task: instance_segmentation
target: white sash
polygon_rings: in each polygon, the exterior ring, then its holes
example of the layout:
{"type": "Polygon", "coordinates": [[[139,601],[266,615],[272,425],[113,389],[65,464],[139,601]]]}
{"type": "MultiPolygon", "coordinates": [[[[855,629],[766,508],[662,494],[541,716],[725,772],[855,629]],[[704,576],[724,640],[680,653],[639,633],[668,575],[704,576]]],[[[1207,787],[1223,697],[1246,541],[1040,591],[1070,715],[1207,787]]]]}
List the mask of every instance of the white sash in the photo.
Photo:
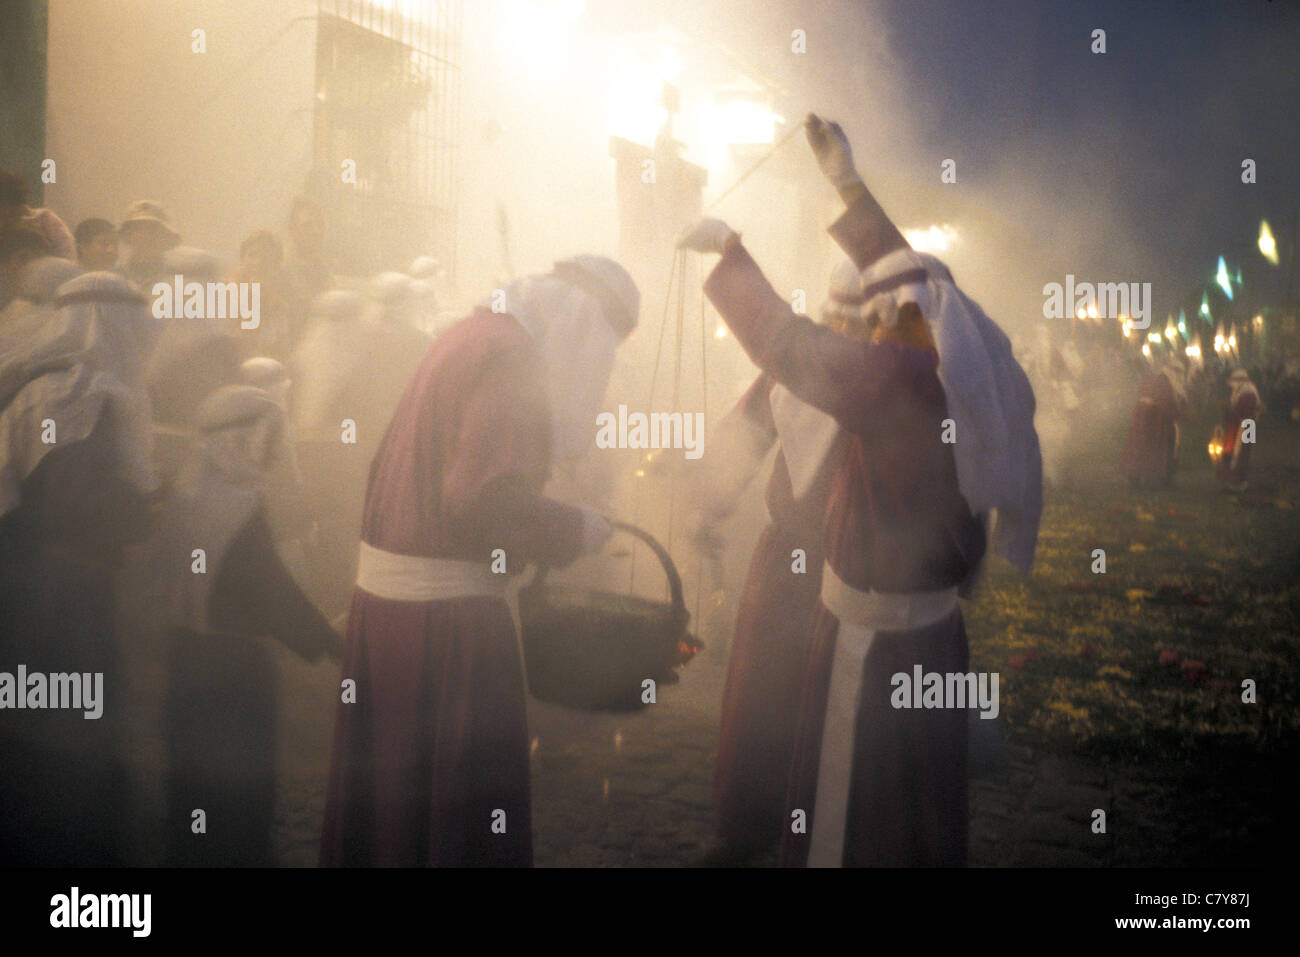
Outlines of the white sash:
{"type": "Polygon", "coordinates": [[[400,601],[425,602],[455,598],[484,596],[505,598],[507,579],[505,574],[494,574],[486,563],[403,555],[387,552],[363,542],[360,546],[357,587],[377,597],[400,601]]]}
{"type": "Polygon", "coordinates": [[[778,384],[771,389],[770,402],[774,421],[790,477],[794,499],[799,500],[807,493],[840,431],[839,425],[833,417],[798,398],[785,387],[778,384]]]}
{"type": "Polygon", "coordinates": [[[866,655],[877,631],[904,631],[923,628],[947,617],[957,606],[957,589],[912,593],[861,592],[842,581],[827,563],[823,565],[822,604],[839,619],[821,745],[808,867],[838,867],[842,865],[859,698],[866,655]]]}

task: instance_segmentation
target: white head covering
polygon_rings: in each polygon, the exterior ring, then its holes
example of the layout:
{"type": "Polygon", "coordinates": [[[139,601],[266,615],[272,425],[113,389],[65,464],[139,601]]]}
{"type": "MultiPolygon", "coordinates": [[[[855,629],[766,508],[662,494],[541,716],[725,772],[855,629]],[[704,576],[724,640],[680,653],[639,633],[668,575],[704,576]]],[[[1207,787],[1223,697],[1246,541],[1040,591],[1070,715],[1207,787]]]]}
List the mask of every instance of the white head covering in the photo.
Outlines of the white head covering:
{"type": "Polygon", "coordinates": [[[844,321],[857,323],[862,303],[860,276],[852,260],[846,257],[835,265],[832,270],[829,285],[827,302],[823,305],[821,318],[823,324],[829,323],[833,318],[839,318],[844,321]]]}
{"type": "Polygon", "coordinates": [[[162,259],[165,271],[169,274],[181,274],[185,282],[206,282],[217,281],[221,278],[222,268],[220,259],[208,250],[191,246],[176,246],[164,253],[162,259]]]}
{"type": "Polygon", "coordinates": [[[339,423],[331,418],[333,407],[340,395],[361,369],[372,361],[378,324],[365,316],[365,299],[352,291],[334,290],[317,295],[310,307],[311,321],[299,346],[290,359],[291,375],[296,387],[293,415],[294,431],[301,437],[338,430],[339,423]]]}
{"type": "Polygon", "coordinates": [[[271,357],[259,356],[245,360],[241,365],[240,372],[245,383],[263,390],[283,409],[287,409],[288,399],[288,392],[292,384],[287,371],[283,364],[271,357]]]}
{"type": "Polygon", "coordinates": [[[613,323],[620,320],[634,324],[640,295],[622,267],[600,257],[578,257],[567,262],[608,284],[604,303],[598,297],[598,292],[552,274],[526,276],[510,284],[505,291],[505,307],[533,337],[543,354],[548,376],[548,397],[552,420],[552,457],[559,461],[583,455],[595,437],[596,421],[613,367],[616,349],[621,338],[613,323]],[[618,319],[608,318],[606,310],[622,310],[618,319]]]}
{"type": "Polygon", "coordinates": [[[413,318],[417,290],[413,278],[403,273],[391,271],[377,274],[369,282],[367,288],[369,296],[377,308],[379,318],[386,322],[409,323],[413,318]]]}
{"type": "Polygon", "coordinates": [[[947,267],[934,256],[903,248],[883,257],[863,272],[864,315],[875,311],[886,326],[897,324],[900,305],[914,301],[927,321],[939,355],[938,373],[956,429],[954,453],[960,490],[973,513],[997,513],[990,547],[1027,574],[1033,558],[1042,506],[1042,467],[1038,438],[1034,428],[1035,399],[1028,379],[1014,356],[1007,335],[956,286],[947,267]]]}
{"type": "Polygon", "coordinates": [[[407,275],[413,279],[431,279],[435,278],[440,267],[436,260],[426,255],[416,256],[408,268],[407,275]]]}
{"type": "Polygon", "coordinates": [[[1238,368],[1231,373],[1228,378],[1228,383],[1230,391],[1230,401],[1234,403],[1244,394],[1253,394],[1258,401],[1258,392],[1248,373],[1245,369],[1238,368]]]}
{"type": "Polygon", "coordinates": [[[124,278],[109,272],[90,272],[60,286],[54,310],[32,311],[29,320],[0,329],[0,513],[6,514],[20,503],[22,484],[52,449],[88,438],[108,408],[115,414],[118,469],[121,477],[147,494],[158,486],[152,463],[151,411],[144,383],[144,364],[159,330],[142,298],[124,278]],[[46,420],[53,421],[55,443],[43,442],[46,420]]]}

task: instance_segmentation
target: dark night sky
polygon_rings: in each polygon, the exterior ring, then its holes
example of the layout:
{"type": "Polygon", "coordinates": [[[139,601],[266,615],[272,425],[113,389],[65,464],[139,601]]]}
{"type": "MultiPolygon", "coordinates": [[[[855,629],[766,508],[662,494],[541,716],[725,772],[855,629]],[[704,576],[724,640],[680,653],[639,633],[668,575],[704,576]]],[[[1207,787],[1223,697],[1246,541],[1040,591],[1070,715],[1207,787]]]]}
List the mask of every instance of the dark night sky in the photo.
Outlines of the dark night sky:
{"type": "Polygon", "coordinates": [[[1157,305],[1212,272],[1219,253],[1246,263],[1280,297],[1286,264],[1270,269],[1254,249],[1260,218],[1267,218],[1281,242],[1300,199],[1300,2],[1285,0],[1071,2],[1067,0],[912,0],[880,1],[866,5],[887,28],[889,46],[898,59],[900,87],[917,106],[912,134],[924,163],[954,155],[962,179],[1008,221],[1034,220],[1035,240],[1059,245],[1070,268],[1121,270],[1132,278],[1156,282],[1157,305]],[[1248,156],[1258,163],[1256,186],[1241,184],[1241,160],[1248,156]],[[1106,54],[1091,53],[1091,30],[1106,29],[1106,54]]]}

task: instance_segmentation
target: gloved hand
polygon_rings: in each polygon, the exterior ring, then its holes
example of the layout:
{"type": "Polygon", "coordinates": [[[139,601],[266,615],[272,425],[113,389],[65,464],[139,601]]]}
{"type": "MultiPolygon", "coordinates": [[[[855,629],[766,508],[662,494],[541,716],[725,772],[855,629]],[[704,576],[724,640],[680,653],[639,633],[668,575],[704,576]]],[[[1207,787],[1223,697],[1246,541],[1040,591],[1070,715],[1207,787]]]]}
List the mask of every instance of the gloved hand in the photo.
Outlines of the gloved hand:
{"type": "Polygon", "coordinates": [[[600,550],[612,535],[613,529],[608,520],[596,510],[584,507],[580,507],[583,519],[582,537],[582,547],[583,553],[592,553],[600,550]]]}
{"type": "Polygon", "coordinates": [[[738,235],[724,222],[717,219],[703,218],[693,227],[682,235],[677,244],[677,248],[683,248],[705,253],[725,253],[729,238],[738,235]]]}
{"type": "Polygon", "coordinates": [[[840,189],[862,181],[855,168],[850,145],[839,123],[829,122],[809,112],[805,122],[805,133],[821,170],[831,184],[840,189]]]}

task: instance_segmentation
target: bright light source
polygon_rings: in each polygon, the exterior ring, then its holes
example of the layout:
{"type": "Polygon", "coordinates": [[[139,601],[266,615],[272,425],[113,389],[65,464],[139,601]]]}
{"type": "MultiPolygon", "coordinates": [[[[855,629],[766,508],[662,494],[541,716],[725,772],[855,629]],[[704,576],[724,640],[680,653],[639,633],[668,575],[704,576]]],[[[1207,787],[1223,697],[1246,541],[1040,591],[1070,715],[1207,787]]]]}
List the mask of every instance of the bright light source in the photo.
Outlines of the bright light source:
{"type": "Polygon", "coordinates": [[[1262,219],[1258,241],[1258,246],[1262,255],[1273,265],[1277,265],[1279,261],[1277,246],[1269,225],[1266,220],[1262,219]]]}
{"type": "Polygon", "coordinates": [[[676,82],[682,72],[683,66],[682,60],[676,48],[667,42],[657,48],[654,55],[654,71],[666,82],[676,82]]]}
{"type": "MultiPolygon", "coordinates": [[[[915,251],[933,254],[947,252],[957,239],[957,231],[947,223],[932,225],[927,228],[907,229],[903,231],[904,237],[915,251]]],[[[1078,318],[1084,317],[1081,310],[1078,318]]]]}
{"type": "Polygon", "coordinates": [[[1152,353],[1151,352],[1150,345],[1147,343],[1143,343],[1141,350],[1142,353],[1145,357],[1150,358],[1152,353]]]}
{"type": "Polygon", "coordinates": [[[1262,328],[1264,321],[1262,315],[1258,315],[1253,318],[1253,323],[1256,329],[1262,328]]]}
{"type": "Polygon", "coordinates": [[[743,99],[732,99],[717,107],[714,123],[715,132],[727,144],[743,145],[754,144],[768,144],[774,142],[776,127],[781,118],[758,103],[743,99]]]}
{"type": "Polygon", "coordinates": [[[1218,260],[1218,264],[1215,279],[1218,285],[1223,289],[1226,296],[1229,300],[1233,300],[1233,295],[1230,277],[1224,259],[1221,255],[1218,260]]]}
{"type": "Polygon", "coordinates": [[[638,63],[627,61],[622,64],[620,72],[610,85],[607,94],[607,121],[610,134],[648,147],[652,145],[668,118],[668,113],[663,103],[664,80],[656,71],[638,63]]]}
{"type": "Polygon", "coordinates": [[[726,338],[728,334],[728,328],[720,323],[715,332],[715,338],[718,340],[722,340],[726,338]]]}
{"type": "Polygon", "coordinates": [[[585,0],[556,0],[556,12],[562,17],[570,21],[575,21],[580,18],[585,11],[586,5],[585,0]]]}
{"type": "Polygon", "coordinates": [[[1199,359],[1201,355],[1201,351],[1199,345],[1188,345],[1184,351],[1186,356],[1193,359],[1199,359]]]}
{"type": "Polygon", "coordinates": [[[1152,332],[1148,334],[1148,340],[1151,342],[1159,343],[1163,341],[1160,333],[1156,332],[1152,332]]]}

